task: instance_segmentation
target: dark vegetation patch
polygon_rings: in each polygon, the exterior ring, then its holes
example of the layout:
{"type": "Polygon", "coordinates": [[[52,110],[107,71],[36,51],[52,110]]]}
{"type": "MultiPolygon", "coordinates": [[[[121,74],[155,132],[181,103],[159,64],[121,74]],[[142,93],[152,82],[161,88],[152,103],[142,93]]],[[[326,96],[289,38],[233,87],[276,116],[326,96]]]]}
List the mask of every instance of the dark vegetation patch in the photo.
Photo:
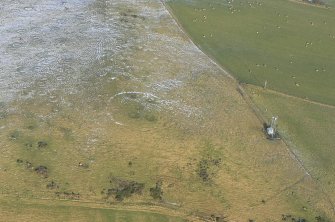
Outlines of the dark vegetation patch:
{"type": "Polygon", "coordinates": [[[37,146],[39,148],[46,148],[48,145],[48,143],[44,141],[38,141],[37,146]]]}
{"type": "Polygon", "coordinates": [[[306,222],[308,221],[304,218],[298,217],[288,214],[282,214],[282,221],[286,221],[299,222],[306,222]]]}
{"type": "Polygon", "coordinates": [[[201,160],[199,163],[198,170],[198,174],[199,176],[204,182],[209,181],[210,177],[209,172],[208,173],[209,168],[208,161],[206,160],[201,160]]]}
{"type": "Polygon", "coordinates": [[[79,200],[80,198],[80,194],[78,193],[66,191],[62,192],[55,192],[56,196],[60,198],[61,199],[79,200]]]}
{"type": "Polygon", "coordinates": [[[304,0],[302,1],[310,4],[321,5],[326,5],[324,4],[326,3],[321,0],[304,0]]]}
{"type": "MultiPolygon", "coordinates": [[[[119,178],[112,178],[110,181],[112,188],[109,188],[107,191],[107,197],[109,197],[111,196],[115,198],[115,200],[119,201],[123,201],[126,198],[130,197],[135,194],[141,195],[145,185],[143,184],[145,183],[141,183],[134,181],[121,179],[119,178]]],[[[101,192],[104,193],[104,192],[105,191],[101,192]]]]}
{"type": "Polygon", "coordinates": [[[197,171],[198,175],[202,180],[204,182],[208,182],[212,180],[212,178],[215,174],[215,172],[213,170],[213,168],[215,168],[219,167],[222,161],[222,159],[220,158],[216,158],[206,157],[208,158],[204,158],[199,161],[197,171]]]}
{"type": "Polygon", "coordinates": [[[228,222],[228,217],[224,215],[220,214],[209,214],[198,212],[196,212],[195,215],[196,216],[200,218],[204,221],[217,222],[228,222]]]}
{"type": "Polygon", "coordinates": [[[42,150],[46,149],[49,145],[48,142],[41,140],[37,142],[33,141],[33,139],[31,138],[23,138],[25,139],[20,140],[24,142],[24,147],[27,149],[33,149],[33,148],[41,151],[42,150]]]}
{"type": "Polygon", "coordinates": [[[37,127],[33,125],[29,125],[28,127],[27,125],[27,129],[32,130],[33,130],[37,127]]]}
{"type": "Polygon", "coordinates": [[[25,169],[32,170],[44,178],[47,178],[48,176],[48,168],[46,166],[40,165],[36,167],[34,167],[32,163],[30,161],[21,159],[17,159],[16,162],[20,165],[25,167],[25,169]]]}
{"type": "Polygon", "coordinates": [[[48,176],[48,168],[45,166],[40,165],[40,166],[34,168],[34,170],[36,173],[44,178],[47,178],[48,176]]]}
{"type": "Polygon", "coordinates": [[[18,130],[13,130],[9,135],[10,140],[14,141],[18,141],[23,143],[22,144],[25,148],[29,149],[36,148],[41,150],[47,148],[49,144],[48,143],[48,142],[44,140],[34,141],[34,139],[26,136],[20,131],[18,130]]]}
{"type": "Polygon", "coordinates": [[[17,158],[16,162],[21,165],[23,166],[27,169],[33,169],[32,163],[26,160],[18,159],[17,158]]]}
{"type": "Polygon", "coordinates": [[[212,221],[219,222],[227,222],[228,220],[227,221],[227,216],[219,215],[212,214],[211,217],[212,221]]]}
{"type": "Polygon", "coordinates": [[[38,124],[34,121],[30,120],[31,121],[26,122],[26,127],[24,127],[30,130],[34,130],[38,128],[38,124]]]}
{"type": "Polygon", "coordinates": [[[30,142],[28,142],[24,144],[25,147],[29,149],[33,147],[33,144],[30,142]]]}
{"type": "Polygon", "coordinates": [[[214,146],[210,141],[206,141],[204,145],[202,153],[202,157],[198,163],[197,164],[196,170],[197,174],[201,179],[204,182],[212,182],[212,180],[215,176],[221,165],[222,161],[222,148],[214,146]]]}
{"type": "Polygon", "coordinates": [[[316,216],[315,218],[316,222],[330,222],[332,221],[324,217],[320,216],[316,216]]]}
{"type": "Polygon", "coordinates": [[[59,185],[55,182],[53,180],[47,184],[46,187],[48,189],[58,189],[59,187],[59,185]]]}
{"type": "Polygon", "coordinates": [[[163,193],[162,186],[162,180],[160,180],[156,182],[156,186],[152,188],[150,188],[150,194],[152,198],[153,196],[153,199],[158,200],[162,200],[163,193]]]}
{"type": "Polygon", "coordinates": [[[131,12],[131,11],[127,12],[121,12],[120,15],[122,16],[121,21],[126,22],[130,21],[126,18],[138,19],[145,20],[145,17],[143,16],[141,16],[131,12]]]}

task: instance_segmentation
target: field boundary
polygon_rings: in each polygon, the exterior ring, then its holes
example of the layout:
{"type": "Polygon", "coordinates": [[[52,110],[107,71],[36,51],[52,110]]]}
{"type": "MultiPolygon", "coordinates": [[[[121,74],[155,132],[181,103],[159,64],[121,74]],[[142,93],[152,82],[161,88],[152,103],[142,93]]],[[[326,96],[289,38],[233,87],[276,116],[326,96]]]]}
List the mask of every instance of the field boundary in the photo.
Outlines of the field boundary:
{"type": "Polygon", "coordinates": [[[310,3],[304,2],[301,0],[287,0],[294,3],[295,3],[304,5],[314,7],[325,9],[329,9],[332,8],[328,5],[327,4],[323,5],[319,5],[310,3]]]}
{"type": "MultiPolygon", "coordinates": [[[[296,99],[301,101],[304,102],[328,108],[335,109],[335,106],[333,105],[322,103],[307,99],[295,96],[281,92],[274,90],[266,88],[265,90],[273,94],[281,96],[288,98],[296,99]]],[[[248,86],[249,85],[253,87],[260,88],[258,89],[264,88],[256,85],[245,83],[239,85],[244,85],[248,86]]]]}
{"type": "Polygon", "coordinates": [[[166,4],[166,0],[160,0],[166,10],[173,19],[176,24],[181,32],[185,35],[192,44],[202,53],[207,57],[209,58],[211,63],[215,65],[228,77],[232,80],[233,80],[237,83],[238,83],[237,79],[232,75],[225,69],[220,65],[218,63],[215,59],[215,58],[211,56],[204,52],[204,50],[192,40],[191,36],[186,32],[175,15],[172,13],[172,9],[166,4]]]}

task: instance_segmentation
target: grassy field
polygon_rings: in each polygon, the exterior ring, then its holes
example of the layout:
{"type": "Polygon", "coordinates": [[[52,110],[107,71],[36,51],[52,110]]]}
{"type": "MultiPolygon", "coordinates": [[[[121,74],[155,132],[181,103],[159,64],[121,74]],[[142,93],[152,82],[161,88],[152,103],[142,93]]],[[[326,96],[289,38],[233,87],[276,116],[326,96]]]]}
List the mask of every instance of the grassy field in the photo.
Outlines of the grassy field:
{"type": "Polygon", "coordinates": [[[324,2],[326,6],[333,7],[335,6],[335,1],[333,0],[325,0],[322,2],[324,2]]]}
{"type": "MultiPolygon", "coordinates": [[[[262,124],[236,89],[237,83],[223,74],[222,70],[210,61],[207,56],[200,52],[181,31],[159,1],[110,1],[109,7],[103,5],[103,9],[93,12],[112,12],[112,16],[120,15],[119,22],[124,29],[119,41],[128,44],[119,54],[105,55],[91,67],[86,69],[94,73],[83,77],[84,81],[74,86],[73,93],[67,93],[62,89],[47,92],[43,86],[49,79],[38,80],[34,86],[22,89],[20,97],[0,105],[0,145],[1,149],[0,164],[0,220],[9,221],[25,220],[29,217],[41,221],[55,219],[73,221],[90,219],[98,221],[172,221],[185,219],[191,221],[216,219],[220,221],[226,218],[231,221],[282,221],[282,217],[315,221],[317,216],[325,220],[333,217],[331,206],[327,197],[318,185],[292,157],[282,141],[275,142],[267,140],[262,131],[262,124]],[[135,208],[125,212],[101,208],[114,207],[120,209],[129,205],[135,208]],[[109,71],[98,76],[94,71],[99,68],[109,71]],[[156,207],[163,208],[164,212],[149,210],[156,207]],[[146,209],[153,214],[143,213],[146,209]],[[72,204],[58,204],[63,201],[72,204]]],[[[101,18],[108,22],[108,15],[102,13],[101,18]]]]}
{"type": "MultiPolygon", "coordinates": [[[[144,203],[151,205],[163,205],[168,209],[172,207],[186,215],[191,215],[207,218],[210,214],[225,216],[235,220],[244,220],[250,218],[261,220],[281,220],[281,215],[285,214],[312,220],[315,216],[327,214],[329,208],[326,198],[287,152],[283,143],[274,143],[267,141],[261,131],[261,125],[234,88],[234,83],[221,76],[212,76],[208,70],[209,76],[203,75],[192,82],[192,87],[181,88],[179,93],[188,104],[206,103],[205,115],[202,120],[191,118],[186,120],[184,115],[167,111],[149,112],[133,100],[123,103],[121,98],[112,101],[114,118],[124,125],[115,124],[107,119],[104,103],[108,101],[109,97],[104,98],[93,106],[89,107],[80,104],[80,98],[87,98],[83,95],[65,98],[82,112],[75,112],[70,108],[64,107],[60,110],[42,98],[38,98],[10,106],[18,113],[10,113],[1,120],[1,125],[7,128],[1,136],[2,157],[0,177],[6,179],[1,181],[2,200],[6,201],[15,199],[23,200],[48,198],[55,201],[62,199],[78,201],[79,206],[87,201],[116,205],[119,201],[115,193],[110,193],[108,189],[120,189],[127,193],[125,185],[133,183],[145,185],[140,192],[129,193],[121,202],[140,206],[144,203]],[[161,180],[162,200],[153,198],[150,191],[161,180]],[[38,166],[46,166],[48,171],[36,171],[38,166]],[[188,98],[189,94],[196,95],[197,100],[188,98]],[[248,137],[241,137],[241,132],[248,132],[248,137]]],[[[20,209],[4,207],[2,215],[13,221],[20,209]]],[[[86,213],[76,208],[69,208],[67,220],[72,220],[72,215],[77,214],[84,218],[86,213]]],[[[38,208],[29,206],[23,205],[22,218],[31,211],[34,216],[38,208]]],[[[100,93],[110,89],[110,85],[99,82],[100,93]]],[[[89,218],[107,216],[99,211],[91,210],[92,214],[89,218]]],[[[54,213],[60,216],[64,214],[60,210],[54,213]]],[[[45,211],[50,212],[49,207],[45,206],[45,211]]],[[[119,86],[124,84],[120,79],[119,86]]]]}
{"type": "Polygon", "coordinates": [[[177,217],[164,215],[157,213],[115,209],[111,209],[100,207],[95,207],[76,206],[75,203],[71,205],[63,201],[63,203],[51,202],[44,201],[43,203],[31,203],[23,201],[13,201],[9,202],[0,202],[0,207],[1,221],[75,221],[79,221],[81,222],[88,221],[106,222],[104,221],[127,222],[135,221],[152,222],[160,221],[165,222],[181,222],[186,220],[177,217]]]}
{"type": "Polygon", "coordinates": [[[332,58],[335,50],[335,20],[333,8],[326,9],[300,4],[285,0],[275,0],[251,2],[239,0],[229,2],[225,1],[168,1],[170,6],[181,24],[199,46],[206,52],[212,56],[229,71],[233,73],[239,81],[264,87],[266,80],[268,88],[299,97],[334,105],[335,101],[335,90],[333,86],[335,76],[333,72],[335,65],[332,58]]]}
{"type": "Polygon", "coordinates": [[[333,168],[334,164],[334,132],[333,127],[335,123],[334,94],[334,74],[335,66],[331,55],[335,52],[333,35],[335,26],[332,6],[333,2],[329,0],[327,9],[306,4],[298,4],[293,1],[269,1],[256,2],[238,1],[168,1],[169,6],[181,25],[199,47],[225,68],[241,82],[246,89],[252,100],[259,108],[263,116],[269,119],[274,115],[279,116],[279,124],[280,132],[289,144],[291,150],[298,159],[302,160],[302,164],[316,182],[321,190],[328,195],[330,203],[335,201],[333,168]],[[268,90],[263,89],[266,81],[268,90]]]}
{"type": "Polygon", "coordinates": [[[335,171],[334,164],[334,160],[335,156],[333,151],[335,147],[334,142],[334,132],[333,127],[335,123],[335,110],[334,108],[311,103],[297,98],[288,98],[285,96],[272,91],[268,91],[261,88],[249,85],[247,89],[253,100],[262,110],[263,115],[269,118],[275,114],[279,114],[280,124],[280,130],[282,135],[289,141],[294,141],[294,151],[299,158],[304,160],[306,166],[310,172],[320,183],[326,189],[332,200],[335,200],[335,182],[334,184],[335,178],[331,172],[335,171]]]}

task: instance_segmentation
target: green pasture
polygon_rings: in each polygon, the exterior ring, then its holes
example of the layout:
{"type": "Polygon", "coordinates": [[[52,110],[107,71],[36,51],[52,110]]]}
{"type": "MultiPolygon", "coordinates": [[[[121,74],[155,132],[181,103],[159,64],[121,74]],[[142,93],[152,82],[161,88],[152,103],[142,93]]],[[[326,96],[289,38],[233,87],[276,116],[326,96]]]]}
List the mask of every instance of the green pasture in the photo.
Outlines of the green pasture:
{"type": "Polygon", "coordinates": [[[335,77],[334,73],[335,67],[334,57],[335,47],[335,17],[333,8],[321,8],[285,0],[249,1],[240,0],[232,1],[224,1],[194,0],[192,1],[169,1],[168,4],[180,23],[197,45],[227,69],[241,82],[262,86],[267,82],[267,87],[271,89],[292,95],[328,104],[335,104],[335,77]]]}
{"type": "Polygon", "coordinates": [[[335,197],[334,177],[332,173],[334,169],[334,138],[335,110],[333,106],[335,102],[335,77],[334,73],[335,67],[334,57],[335,47],[335,28],[334,1],[327,1],[328,7],[318,7],[287,0],[247,1],[240,0],[232,1],[206,1],[195,0],[191,1],[169,1],[168,5],[179,22],[195,43],[205,52],[225,68],[242,83],[247,83],[246,88],[253,101],[260,109],[264,117],[269,119],[274,115],[279,116],[279,127],[281,135],[288,141],[290,148],[303,164],[321,190],[328,195],[330,201],[334,201],[335,197]],[[264,90],[265,83],[269,90],[264,90]]]}
{"type": "Polygon", "coordinates": [[[333,7],[335,6],[335,1],[333,0],[325,0],[324,3],[325,1],[326,5],[333,7]]]}
{"type": "Polygon", "coordinates": [[[94,208],[79,206],[71,206],[52,204],[53,205],[41,204],[30,204],[20,201],[13,201],[11,202],[0,202],[0,207],[1,221],[54,221],[97,221],[102,222],[106,221],[121,222],[131,222],[135,221],[142,222],[154,222],[158,221],[165,222],[180,222],[185,220],[172,216],[168,216],[157,213],[152,213],[141,211],[134,211],[103,208],[94,208]]]}
{"type": "Polygon", "coordinates": [[[305,164],[308,169],[317,180],[321,182],[328,192],[331,198],[335,199],[335,182],[334,184],[335,178],[332,173],[335,169],[334,163],[335,155],[334,151],[335,147],[335,143],[333,126],[335,125],[335,109],[327,106],[322,106],[294,98],[289,99],[285,96],[256,87],[252,86],[247,86],[248,91],[252,97],[253,101],[260,107],[263,114],[270,119],[271,116],[278,115],[280,132],[282,136],[290,141],[294,141],[294,145],[293,150],[299,158],[303,159],[305,164]]]}

